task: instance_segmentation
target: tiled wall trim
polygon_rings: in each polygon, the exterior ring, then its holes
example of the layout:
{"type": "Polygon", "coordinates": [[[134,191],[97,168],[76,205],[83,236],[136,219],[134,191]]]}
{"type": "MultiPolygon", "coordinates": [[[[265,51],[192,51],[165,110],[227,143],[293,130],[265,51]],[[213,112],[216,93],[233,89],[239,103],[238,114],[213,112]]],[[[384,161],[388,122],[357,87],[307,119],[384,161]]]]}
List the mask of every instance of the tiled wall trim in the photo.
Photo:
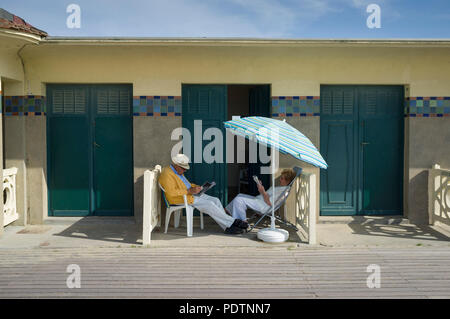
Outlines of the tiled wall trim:
{"type": "MultiPolygon", "coordinates": [[[[274,96],[272,99],[272,117],[319,116],[320,116],[320,96],[274,96]]],[[[181,116],[181,96],[133,96],[133,116],[181,116]]],[[[405,99],[405,117],[450,117],[450,97],[410,97],[405,99]]],[[[46,100],[45,96],[33,95],[25,96],[4,96],[4,104],[0,101],[0,113],[3,109],[5,116],[37,116],[46,115],[46,100]]],[[[0,99],[2,95],[0,91],[0,99]]]]}
{"type": "MultiPolygon", "coordinates": [[[[272,99],[272,116],[275,117],[298,116],[320,116],[320,96],[274,96],[272,99]]],[[[181,96],[133,96],[133,116],[181,116],[181,96]]]]}
{"type": "Polygon", "coordinates": [[[167,116],[172,117],[177,116],[181,116],[181,96],[133,96],[133,116],[167,116]]]}
{"type": "Polygon", "coordinates": [[[320,96],[272,96],[272,117],[284,117],[307,116],[320,116],[320,96]]]}
{"type": "Polygon", "coordinates": [[[31,95],[25,96],[4,96],[4,116],[37,116],[46,115],[46,101],[45,96],[31,95]]]}
{"type": "Polygon", "coordinates": [[[406,99],[405,116],[410,117],[450,117],[450,97],[410,97],[406,99]]]}

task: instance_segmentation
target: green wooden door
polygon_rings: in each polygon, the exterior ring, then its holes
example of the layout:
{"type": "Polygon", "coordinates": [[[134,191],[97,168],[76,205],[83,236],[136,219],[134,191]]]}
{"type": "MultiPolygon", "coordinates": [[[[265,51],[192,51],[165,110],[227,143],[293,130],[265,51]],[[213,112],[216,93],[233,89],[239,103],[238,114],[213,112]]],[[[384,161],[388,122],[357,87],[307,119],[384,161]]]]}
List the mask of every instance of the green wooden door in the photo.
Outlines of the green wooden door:
{"type": "MultiPolygon", "coordinates": [[[[209,128],[217,128],[222,132],[222,136],[225,137],[225,131],[223,123],[227,118],[227,87],[224,85],[183,85],[182,90],[182,126],[190,131],[191,137],[191,166],[190,170],[186,172],[186,177],[192,182],[200,185],[207,181],[216,181],[216,186],[209,191],[208,194],[219,198],[224,206],[226,204],[227,194],[227,169],[225,161],[226,157],[225,150],[225,144],[221,137],[222,149],[222,155],[221,163],[207,163],[204,158],[203,153],[206,146],[212,142],[212,140],[203,140],[204,132],[209,128]],[[202,156],[195,157],[195,153],[202,156]]],[[[212,155],[216,154],[213,150],[212,155]]]]}
{"type": "MultiPolygon", "coordinates": [[[[249,90],[249,116],[254,116],[271,117],[270,110],[271,105],[270,94],[270,85],[259,85],[249,90]]],[[[248,183],[249,189],[248,193],[255,196],[259,194],[256,184],[253,180],[252,176],[257,175],[266,189],[270,188],[271,182],[271,175],[267,174],[261,174],[261,166],[269,166],[271,163],[267,163],[263,164],[260,160],[260,156],[257,157],[258,163],[248,163],[248,183]]],[[[270,149],[267,149],[268,153],[266,154],[270,154],[270,149]]],[[[259,143],[258,148],[262,146],[259,143]]],[[[259,148],[258,153],[259,155],[259,148]]]]}
{"type": "Polygon", "coordinates": [[[48,87],[47,95],[48,105],[47,120],[48,152],[48,171],[49,216],[83,216],[90,215],[90,207],[91,171],[90,158],[92,149],[89,139],[89,91],[87,86],[75,86],[53,85],[48,87]]]}
{"type": "Polygon", "coordinates": [[[325,86],[321,88],[320,151],[322,155],[328,164],[328,170],[321,170],[320,193],[321,215],[355,215],[357,210],[357,156],[358,152],[357,139],[357,113],[355,89],[353,87],[341,86],[325,86]]]}
{"type": "Polygon", "coordinates": [[[321,187],[320,195],[321,215],[394,215],[402,213],[403,153],[403,88],[398,86],[321,86],[321,152],[329,166],[328,170],[321,170],[321,187]]]}
{"type": "Polygon", "coordinates": [[[133,133],[131,111],[131,86],[114,85],[92,86],[93,116],[94,133],[93,138],[93,163],[94,167],[93,186],[93,211],[95,215],[122,216],[132,215],[133,199],[133,162],[132,155],[133,151],[132,142],[133,133]]]}
{"type": "Polygon", "coordinates": [[[364,215],[394,215],[402,213],[403,193],[403,137],[404,133],[403,88],[396,86],[364,86],[358,88],[358,99],[360,108],[359,115],[359,160],[362,164],[359,170],[359,200],[358,213],[364,215]]]}
{"type": "Polygon", "coordinates": [[[131,86],[117,85],[49,85],[47,93],[48,99],[48,111],[47,122],[48,142],[49,216],[119,215],[124,216],[133,214],[133,171],[132,148],[131,86]]]}

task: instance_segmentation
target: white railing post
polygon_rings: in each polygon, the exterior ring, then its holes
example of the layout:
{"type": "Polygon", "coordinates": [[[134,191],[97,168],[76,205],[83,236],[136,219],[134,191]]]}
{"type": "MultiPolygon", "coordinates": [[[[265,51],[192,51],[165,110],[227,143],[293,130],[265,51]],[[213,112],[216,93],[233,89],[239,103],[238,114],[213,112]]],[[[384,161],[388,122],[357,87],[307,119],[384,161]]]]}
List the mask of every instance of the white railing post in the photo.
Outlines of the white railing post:
{"type": "Polygon", "coordinates": [[[434,164],[432,169],[429,170],[428,183],[428,204],[429,224],[450,227],[450,170],[442,169],[438,164],[434,164]]]}
{"type": "Polygon", "coordinates": [[[16,198],[16,177],[18,169],[15,167],[7,169],[3,169],[3,196],[7,197],[1,200],[5,200],[3,208],[4,219],[3,226],[5,226],[13,222],[19,218],[17,211],[16,198]]]}
{"type": "Polygon", "coordinates": [[[144,173],[143,208],[143,245],[149,245],[151,241],[151,230],[152,232],[151,225],[151,187],[150,187],[153,175],[148,169],[144,173]]]}
{"type": "Polygon", "coordinates": [[[295,187],[296,199],[295,210],[295,223],[300,227],[307,238],[308,244],[313,245],[317,243],[316,218],[316,213],[317,207],[316,202],[317,198],[316,185],[316,175],[311,173],[302,173],[299,178],[298,183],[295,187]]]}
{"type": "Polygon", "coordinates": [[[317,197],[316,190],[316,175],[312,173],[309,177],[309,195],[310,193],[309,200],[309,213],[308,220],[309,226],[308,243],[312,245],[316,244],[317,243],[316,232],[316,195],[317,197]]]}
{"type": "Polygon", "coordinates": [[[155,226],[160,225],[160,194],[158,185],[158,181],[159,175],[161,171],[161,166],[157,165],[152,171],[146,170],[144,173],[143,215],[143,245],[150,245],[151,239],[151,233],[155,227],[155,226]]]}
{"type": "Polygon", "coordinates": [[[436,174],[436,169],[439,169],[440,167],[439,165],[435,164],[432,169],[429,170],[428,179],[428,204],[429,224],[433,225],[434,221],[435,201],[434,196],[436,189],[437,191],[436,184],[436,180],[439,176],[440,175],[436,174]]]}

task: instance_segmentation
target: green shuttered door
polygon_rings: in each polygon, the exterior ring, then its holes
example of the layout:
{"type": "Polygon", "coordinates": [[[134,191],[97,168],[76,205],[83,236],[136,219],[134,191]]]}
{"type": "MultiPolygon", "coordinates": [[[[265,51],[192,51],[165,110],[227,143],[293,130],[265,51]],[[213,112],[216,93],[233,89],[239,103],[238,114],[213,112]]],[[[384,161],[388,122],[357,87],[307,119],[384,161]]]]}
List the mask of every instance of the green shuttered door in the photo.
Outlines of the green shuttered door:
{"type": "MultiPolygon", "coordinates": [[[[222,136],[225,136],[225,131],[223,123],[227,118],[227,89],[225,85],[183,85],[182,90],[182,125],[190,131],[191,137],[191,169],[185,173],[187,177],[192,182],[200,185],[206,181],[216,181],[216,186],[211,189],[208,194],[219,198],[225,206],[227,195],[227,170],[226,163],[216,163],[210,164],[205,161],[204,157],[196,159],[194,156],[195,147],[201,146],[199,143],[194,143],[195,134],[194,133],[197,129],[197,138],[201,139],[203,135],[208,128],[217,128],[222,132],[222,136]],[[201,127],[195,125],[195,120],[201,120],[201,127]]],[[[211,140],[203,140],[201,149],[200,154],[213,141],[211,140]]],[[[223,161],[225,161],[225,143],[223,143],[222,151],[223,157],[223,161]]],[[[213,150],[212,154],[216,154],[213,150]]]]}
{"type": "MultiPolygon", "coordinates": [[[[250,89],[249,96],[249,102],[250,116],[258,116],[269,117],[271,116],[270,111],[271,102],[270,97],[270,85],[260,85],[250,89]]],[[[263,164],[258,156],[258,163],[248,163],[248,175],[249,181],[248,188],[248,193],[255,196],[260,194],[256,185],[253,181],[252,175],[257,175],[266,189],[270,188],[271,182],[271,176],[268,174],[261,174],[261,166],[266,166],[269,164],[263,164]]],[[[270,154],[270,149],[268,149],[267,154],[270,154]]],[[[258,148],[261,147],[258,143],[258,148]]]]}
{"type": "Polygon", "coordinates": [[[328,170],[321,170],[321,215],[394,215],[402,213],[403,153],[403,88],[398,86],[321,86],[321,152],[329,166],[328,170]]]}
{"type": "Polygon", "coordinates": [[[48,124],[48,167],[49,189],[49,216],[119,215],[124,216],[133,214],[133,171],[132,148],[131,86],[123,85],[49,85],[47,94],[49,109],[47,120],[48,124]]]}

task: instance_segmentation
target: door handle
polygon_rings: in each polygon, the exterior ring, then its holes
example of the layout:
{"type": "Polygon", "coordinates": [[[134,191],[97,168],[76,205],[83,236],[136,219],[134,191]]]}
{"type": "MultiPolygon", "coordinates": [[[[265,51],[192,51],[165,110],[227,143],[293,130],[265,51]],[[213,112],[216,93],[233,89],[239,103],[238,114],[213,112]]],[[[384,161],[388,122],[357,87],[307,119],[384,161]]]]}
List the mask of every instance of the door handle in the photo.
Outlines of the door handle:
{"type": "Polygon", "coordinates": [[[95,142],[93,142],[94,146],[97,147],[101,147],[101,145],[100,145],[95,142]]]}
{"type": "Polygon", "coordinates": [[[361,142],[361,144],[362,146],[367,145],[371,144],[369,143],[371,142],[361,142]]]}

